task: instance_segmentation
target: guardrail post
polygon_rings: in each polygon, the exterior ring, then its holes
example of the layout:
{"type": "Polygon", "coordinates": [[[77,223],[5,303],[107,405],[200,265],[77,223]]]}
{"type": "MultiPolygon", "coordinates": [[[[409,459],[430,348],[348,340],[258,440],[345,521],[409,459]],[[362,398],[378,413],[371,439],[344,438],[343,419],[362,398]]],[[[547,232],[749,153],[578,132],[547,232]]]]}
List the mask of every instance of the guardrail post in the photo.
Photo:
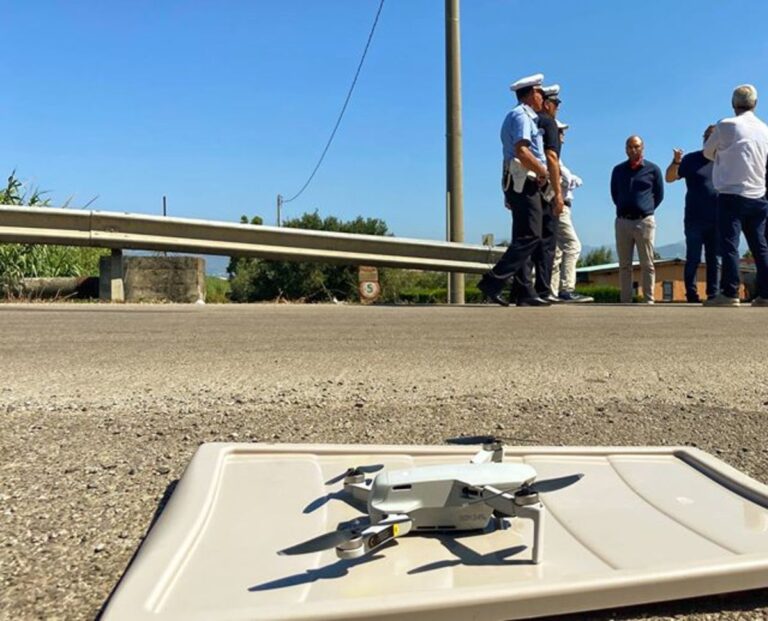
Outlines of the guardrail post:
{"type": "Polygon", "coordinates": [[[117,249],[113,248],[111,253],[110,266],[110,302],[125,302],[124,289],[124,281],[123,258],[122,249],[117,249]]]}

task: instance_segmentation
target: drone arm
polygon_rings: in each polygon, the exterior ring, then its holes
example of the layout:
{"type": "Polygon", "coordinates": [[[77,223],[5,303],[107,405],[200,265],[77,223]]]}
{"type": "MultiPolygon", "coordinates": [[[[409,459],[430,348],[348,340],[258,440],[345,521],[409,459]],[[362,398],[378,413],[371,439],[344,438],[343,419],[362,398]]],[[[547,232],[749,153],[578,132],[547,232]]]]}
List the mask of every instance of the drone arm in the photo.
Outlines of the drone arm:
{"type": "Polygon", "coordinates": [[[499,463],[503,461],[503,446],[499,443],[495,443],[484,447],[470,459],[470,463],[477,464],[491,463],[492,462],[499,463]]]}
{"type": "Polygon", "coordinates": [[[336,548],[338,556],[343,559],[350,559],[360,557],[398,537],[408,534],[412,527],[412,521],[407,514],[391,514],[376,524],[369,526],[363,530],[359,540],[340,545],[336,548]]]}
{"type": "Polygon", "coordinates": [[[351,494],[353,498],[367,504],[370,493],[371,485],[365,482],[361,483],[349,483],[344,485],[345,490],[351,494]]]}
{"type": "Polygon", "coordinates": [[[519,508],[515,501],[514,494],[500,490],[492,486],[484,486],[480,488],[480,497],[484,503],[491,507],[498,512],[511,517],[517,516],[519,508]]]}

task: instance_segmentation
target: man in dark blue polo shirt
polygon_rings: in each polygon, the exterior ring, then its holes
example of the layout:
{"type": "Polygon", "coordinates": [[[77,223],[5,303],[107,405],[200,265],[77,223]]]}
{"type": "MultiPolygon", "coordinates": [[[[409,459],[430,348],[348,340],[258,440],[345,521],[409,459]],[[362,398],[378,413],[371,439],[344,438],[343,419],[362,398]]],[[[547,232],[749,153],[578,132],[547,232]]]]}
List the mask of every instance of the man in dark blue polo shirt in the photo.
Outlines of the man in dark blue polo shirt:
{"type": "MultiPolygon", "coordinates": [[[[706,291],[707,299],[712,299],[718,294],[718,255],[717,196],[712,179],[713,162],[706,158],[702,150],[695,151],[683,156],[682,150],[676,148],[673,152],[673,160],[667,168],[665,176],[666,181],[670,183],[685,178],[687,189],[685,199],[684,226],[686,242],[686,262],[684,276],[687,302],[695,303],[700,301],[697,289],[696,276],[702,253],[703,245],[706,264],[706,291]]],[[[714,129],[714,125],[710,125],[705,131],[703,138],[705,143],[714,129]]]]}
{"type": "Polygon", "coordinates": [[[615,232],[620,274],[621,302],[628,303],[632,301],[632,262],[635,245],[637,247],[641,268],[644,299],[646,303],[653,304],[655,299],[655,269],[653,261],[654,252],[655,224],[654,212],[663,200],[664,191],[661,171],[657,165],[644,159],[644,145],[640,136],[630,136],[625,143],[628,159],[613,169],[611,180],[611,195],[616,208],[615,232]]]}

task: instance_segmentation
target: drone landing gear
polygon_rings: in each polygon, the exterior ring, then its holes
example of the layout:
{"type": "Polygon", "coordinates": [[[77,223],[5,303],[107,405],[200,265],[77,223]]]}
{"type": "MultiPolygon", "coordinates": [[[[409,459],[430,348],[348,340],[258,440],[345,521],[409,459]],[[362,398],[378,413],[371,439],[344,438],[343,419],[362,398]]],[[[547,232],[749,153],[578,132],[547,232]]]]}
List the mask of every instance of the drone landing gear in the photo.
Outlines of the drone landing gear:
{"type": "Polygon", "coordinates": [[[485,504],[491,506],[494,510],[494,515],[497,522],[497,527],[502,528],[504,516],[530,519],[533,523],[532,563],[537,564],[541,562],[543,554],[543,534],[544,508],[537,493],[533,492],[519,493],[509,493],[490,486],[486,486],[480,489],[480,496],[485,504]]]}

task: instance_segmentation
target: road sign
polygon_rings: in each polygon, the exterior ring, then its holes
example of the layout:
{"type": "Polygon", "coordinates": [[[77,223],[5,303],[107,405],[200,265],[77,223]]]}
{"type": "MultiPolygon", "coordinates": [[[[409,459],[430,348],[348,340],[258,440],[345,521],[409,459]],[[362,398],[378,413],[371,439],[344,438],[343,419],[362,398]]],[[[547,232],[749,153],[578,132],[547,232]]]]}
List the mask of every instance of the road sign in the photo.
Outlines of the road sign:
{"type": "Polygon", "coordinates": [[[366,303],[370,303],[374,301],[379,297],[381,290],[379,283],[375,281],[365,281],[359,283],[359,290],[361,302],[366,303]]]}

